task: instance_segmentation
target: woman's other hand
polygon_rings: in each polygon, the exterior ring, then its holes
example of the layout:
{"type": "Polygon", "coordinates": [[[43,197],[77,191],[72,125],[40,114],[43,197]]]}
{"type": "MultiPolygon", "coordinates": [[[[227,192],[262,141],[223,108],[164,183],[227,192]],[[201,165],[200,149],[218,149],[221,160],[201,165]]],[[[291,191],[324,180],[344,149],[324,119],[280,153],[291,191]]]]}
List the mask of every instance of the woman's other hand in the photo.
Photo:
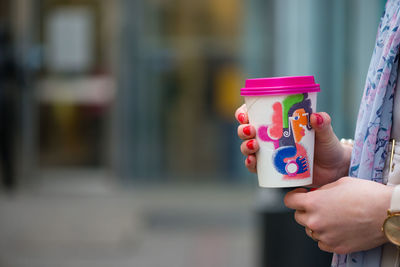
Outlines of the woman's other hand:
{"type": "Polygon", "coordinates": [[[287,193],[284,199],[285,205],[290,208],[296,210],[295,215],[295,219],[300,225],[304,226],[308,235],[318,242],[318,246],[325,251],[343,254],[370,249],[378,246],[386,242],[388,242],[381,231],[381,227],[387,215],[386,212],[390,205],[391,195],[394,187],[387,186],[371,181],[348,177],[344,177],[336,181],[313,191],[308,192],[306,188],[299,188],[287,193]]]}

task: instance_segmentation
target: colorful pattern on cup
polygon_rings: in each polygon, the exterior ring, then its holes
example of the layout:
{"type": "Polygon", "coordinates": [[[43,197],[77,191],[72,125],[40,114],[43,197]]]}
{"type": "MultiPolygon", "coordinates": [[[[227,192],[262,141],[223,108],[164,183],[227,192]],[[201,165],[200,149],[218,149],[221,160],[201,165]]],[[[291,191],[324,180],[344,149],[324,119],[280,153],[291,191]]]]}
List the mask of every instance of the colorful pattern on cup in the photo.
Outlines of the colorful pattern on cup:
{"type": "Polygon", "coordinates": [[[272,142],[275,150],[272,156],[272,161],[276,170],[283,175],[283,179],[301,179],[310,177],[310,171],[309,162],[306,149],[300,144],[307,131],[311,131],[310,116],[312,113],[311,101],[308,97],[308,93],[288,95],[282,102],[277,101],[273,105],[273,114],[271,119],[272,123],[268,125],[262,125],[257,129],[257,133],[260,140],[266,142],[272,142]]]}

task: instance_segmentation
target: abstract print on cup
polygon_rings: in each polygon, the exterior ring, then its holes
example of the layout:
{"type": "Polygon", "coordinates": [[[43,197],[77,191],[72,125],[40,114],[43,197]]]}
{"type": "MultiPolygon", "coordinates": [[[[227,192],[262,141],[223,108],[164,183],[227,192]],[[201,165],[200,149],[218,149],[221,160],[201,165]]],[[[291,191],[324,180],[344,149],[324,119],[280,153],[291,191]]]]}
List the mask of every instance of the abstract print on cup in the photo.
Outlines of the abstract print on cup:
{"type": "Polygon", "coordinates": [[[277,172],[283,175],[282,179],[302,179],[310,177],[310,161],[305,148],[302,143],[302,141],[307,132],[312,130],[309,119],[312,112],[311,100],[308,97],[308,93],[291,95],[284,98],[283,101],[276,101],[272,106],[273,110],[272,119],[272,123],[268,125],[262,125],[258,127],[257,132],[258,137],[261,141],[273,143],[274,148],[274,152],[271,159],[277,172]]]}

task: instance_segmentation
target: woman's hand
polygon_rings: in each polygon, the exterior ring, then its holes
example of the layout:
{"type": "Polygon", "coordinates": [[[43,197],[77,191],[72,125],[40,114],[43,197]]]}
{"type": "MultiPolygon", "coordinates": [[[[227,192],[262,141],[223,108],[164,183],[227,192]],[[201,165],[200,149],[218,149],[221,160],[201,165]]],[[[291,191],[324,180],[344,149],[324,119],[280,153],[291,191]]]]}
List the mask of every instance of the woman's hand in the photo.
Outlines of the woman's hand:
{"type": "Polygon", "coordinates": [[[255,153],[259,150],[259,146],[255,138],[256,134],[256,130],[253,126],[249,125],[248,115],[246,105],[244,104],[236,110],[235,115],[236,119],[238,120],[240,124],[238,127],[238,135],[243,141],[240,148],[242,153],[246,156],[245,165],[250,172],[256,173],[256,158],[255,153]]]}
{"type": "Polygon", "coordinates": [[[343,177],[337,181],[319,188],[318,190],[307,192],[307,189],[301,188],[293,190],[286,195],[284,201],[286,206],[296,210],[295,215],[295,220],[306,228],[306,234],[318,241],[318,245],[321,250],[343,254],[370,249],[378,246],[388,241],[382,233],[381,227],[386,217],[386,212],[390,205],[390,201],[393,188],[375,182],[347,177],[343,177]],[[309,229],[313,230],[311,234],[309,229]]]}
{"type": "MultiPolygon", "coordinates": [[[[321,186],[337,180],[337,179],[346,175],[349,167],[351,152],[351,148],[342,145],[334,133],[331,124],[331,119],[329,115],[323,111],[319,113],[313,113],[310,118],[311,125],[315,130],[315,143],[313,175],[313,186],[321,186]]],[[[255,139],[256,133],[256,129],[251,125],[249,125],[247,110],[245,103],[235,111],[235,117],[240,123],[238,130],[238,135],[243,141],[241,145],[241,151],[246,157],[245,164],[250,172],[256,172],[256,158],[255,153],[259,150],[259,145],[255,139]]]]}

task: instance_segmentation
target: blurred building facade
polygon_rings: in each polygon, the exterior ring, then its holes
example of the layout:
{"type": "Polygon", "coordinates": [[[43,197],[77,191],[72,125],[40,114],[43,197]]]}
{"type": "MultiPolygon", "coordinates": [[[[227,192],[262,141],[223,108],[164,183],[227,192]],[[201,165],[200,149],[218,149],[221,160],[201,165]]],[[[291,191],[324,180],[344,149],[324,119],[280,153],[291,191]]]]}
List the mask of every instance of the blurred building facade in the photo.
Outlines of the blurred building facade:
{"type": "Polygon", "coordinates": [[[44,169],[65,168],[101,168],[113,171],[124,181],[187,181],[191,182],[216,181],[249,181],[240,152],[233,112],[243,102],[238,93],[246,78],[312,74],[321,85],[317,108],[332,114],[334,127],[339,137],[351,137],[377,28],[384,4],[383,0],[354,1],[304,0],[249,0],[188,1],[132,0],[3,0],[0,16],[3,25],[9,29],[14,46],[13,54],[20,69],[21,89],[18,101],[18,170],[21,177],[28,179],[44,169]]]}

